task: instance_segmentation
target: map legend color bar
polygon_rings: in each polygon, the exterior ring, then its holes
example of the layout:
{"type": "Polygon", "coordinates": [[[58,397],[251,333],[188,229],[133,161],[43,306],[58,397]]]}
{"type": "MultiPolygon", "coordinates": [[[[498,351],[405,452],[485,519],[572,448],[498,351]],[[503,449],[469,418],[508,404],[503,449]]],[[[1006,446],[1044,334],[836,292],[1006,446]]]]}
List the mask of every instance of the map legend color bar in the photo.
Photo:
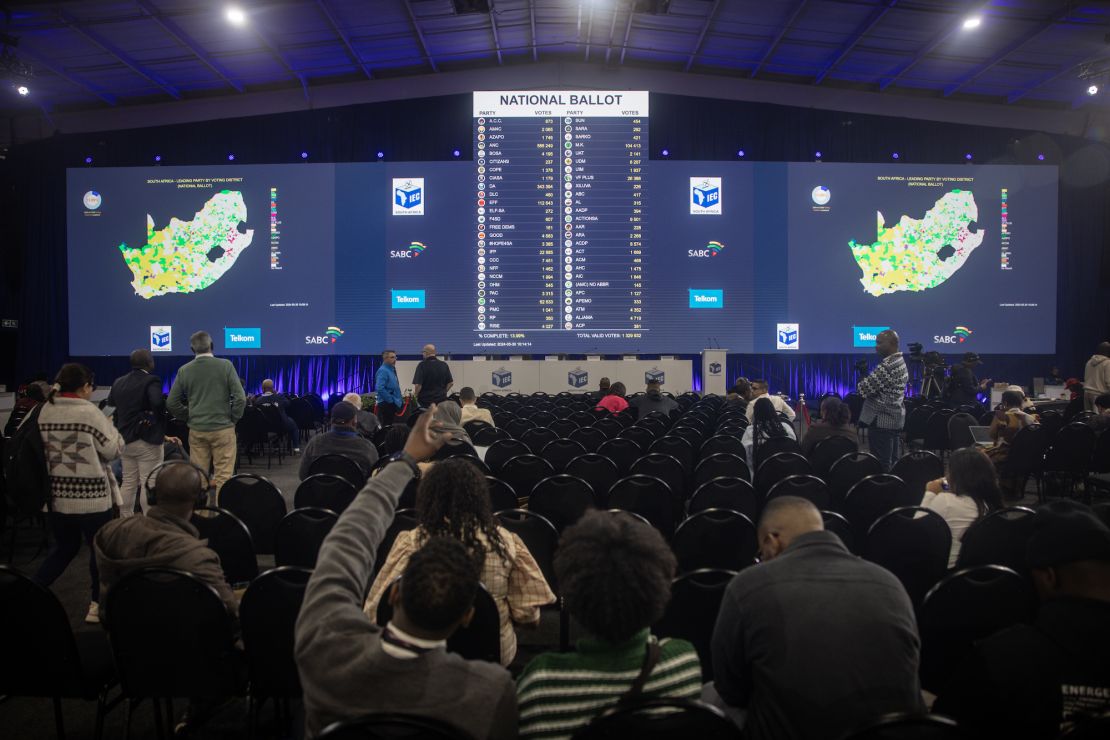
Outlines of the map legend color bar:
{"type": "Polygon", "coordinates": [[[270,264],[271,270],[281,270],[280,229],[281,222],[278,217],[277,203],[278,201],[278,187],[270,187],[270,211],[269,215],[270,223],[270,264]]]}
{"type": "Polygon", "coordinates": [[[1002,270],[1012,270],[1011,260],[1010,239],[1008,216],[1008,189],[1002,187],[1001,192],[1001,224],[1000,228],[1001,262],[1000,266],[1002,270]]]}

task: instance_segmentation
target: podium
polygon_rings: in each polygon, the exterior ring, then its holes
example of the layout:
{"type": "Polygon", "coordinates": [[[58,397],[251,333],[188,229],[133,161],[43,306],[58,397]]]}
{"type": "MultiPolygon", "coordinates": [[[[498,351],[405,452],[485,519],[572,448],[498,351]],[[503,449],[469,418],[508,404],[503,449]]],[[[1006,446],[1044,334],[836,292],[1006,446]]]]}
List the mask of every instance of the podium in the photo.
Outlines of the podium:
{"type": "Polygon", "coordinates": [[[727,360],[727,349],[714,348],[702,350],[702,394],[726,395],[728,388],[726,376],[727,360]]]}

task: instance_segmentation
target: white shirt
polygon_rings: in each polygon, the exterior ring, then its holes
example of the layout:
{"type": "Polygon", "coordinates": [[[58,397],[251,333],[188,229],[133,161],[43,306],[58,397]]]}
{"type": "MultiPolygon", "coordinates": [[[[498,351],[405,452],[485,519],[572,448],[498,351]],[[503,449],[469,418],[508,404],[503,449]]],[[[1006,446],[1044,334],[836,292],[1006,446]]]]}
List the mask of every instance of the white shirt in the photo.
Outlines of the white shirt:
{"type": "Polygon", "coordinates": [[[753,421],[755,403],[760,398],[769,398],[774,406],[776,413],[781,413],[785,415],[789,421],[793,421],[796,415],[793,409],[779,396],[765,393],[759,396],[752,398],[747,407],[747,417],[749,421],[753,421]]]}
{"type": "MultiPolygon", "coordinates": [[[[431,650],[442,647],[446,648],[446,640],[431,640],[415,637],[401,630],[392,621],[387,624],[386,629],[399,640],[420,649],[431,650]]],[[[401,659],[415,659],[421,654],[410,650],[382,638],[381,645],[382,651],[393,657],[401,659]]]]}
{"type": "MultiPolygon", "coordinates": [[[[748,426],[743,433],[741,440],[746,452],[747,462],[749,469],[754,477],[756,471],[753,462],[754,426],[748,426]]],[[[796,440],[796,435],[792,425],[786,422],[782,422],[782,426],[786,431],[789,438],[796,440]]]]}
{"type": "Polygon", "coordinates": [[[461,414],[460,427],[468,422],[476,420],[484,422],[492,426],[496,426],[491,413],[488,409],[480,408],[473,404],[469,404],[461,406],[461,414]]]}
{"type": "Polygon", "coordinates": [[[962,537],[970,525],[979,518],[979,512],[975,500],[969,496],[960,496],[948,491],[937,493],[926,491],[922,501],[921,506],[936,512],[947,522],[952,534],[952,541],[948,564],[949,568],[955,567],[960,551],[962,537]]]}

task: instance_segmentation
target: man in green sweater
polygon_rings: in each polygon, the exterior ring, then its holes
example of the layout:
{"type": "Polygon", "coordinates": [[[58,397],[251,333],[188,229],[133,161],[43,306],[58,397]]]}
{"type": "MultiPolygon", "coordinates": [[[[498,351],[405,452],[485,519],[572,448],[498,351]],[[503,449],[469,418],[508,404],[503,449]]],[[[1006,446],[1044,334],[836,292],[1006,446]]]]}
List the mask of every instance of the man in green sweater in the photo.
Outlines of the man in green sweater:
{"type": "Polygon", "coordinates": [[[246,400],[244,390],[234,367],[229,360],[213,357],[213,340],[206,331],[198,331],[190,337],[190,346],[196,358],[180,368],[172,386],[167,403],[170,413],[179,420],[186,422],[189,429],[190,460],[204,470],[213,469],[212,482],[217,494],[223,484],[233,475],[237,448],[235,424],[243,415],[246,400]]]}

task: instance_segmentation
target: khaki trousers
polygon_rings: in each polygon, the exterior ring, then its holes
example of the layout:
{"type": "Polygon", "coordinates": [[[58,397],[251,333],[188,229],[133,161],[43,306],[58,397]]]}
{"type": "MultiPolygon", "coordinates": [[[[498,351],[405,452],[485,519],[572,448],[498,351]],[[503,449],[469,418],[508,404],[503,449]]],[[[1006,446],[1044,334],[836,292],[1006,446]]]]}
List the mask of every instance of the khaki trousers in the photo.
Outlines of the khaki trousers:
{"type": "Polygon", "coordinates": [[[217,494],[222,486],[234,473],[237,449],[237,440],[234,425],[220,430],[212,431],[189,430],[190,460],[204,471],[213,470],[211,480],[217,494]]]}

